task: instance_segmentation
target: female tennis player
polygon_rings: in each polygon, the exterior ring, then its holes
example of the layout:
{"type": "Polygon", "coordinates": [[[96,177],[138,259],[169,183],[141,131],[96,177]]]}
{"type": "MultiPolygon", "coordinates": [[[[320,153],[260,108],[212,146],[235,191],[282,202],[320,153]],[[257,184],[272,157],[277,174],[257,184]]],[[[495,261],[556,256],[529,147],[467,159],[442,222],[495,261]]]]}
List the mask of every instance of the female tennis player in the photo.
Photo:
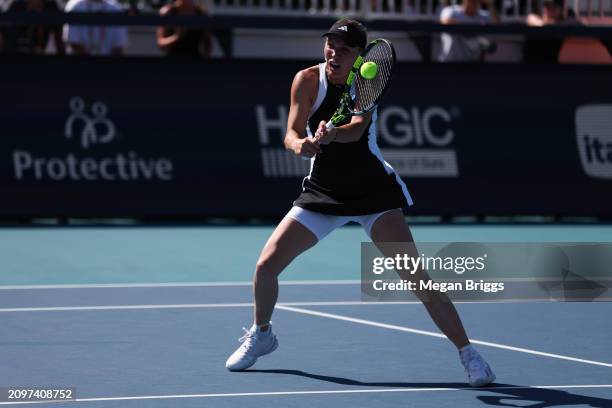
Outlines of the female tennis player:
{"type": "MultiPolygon", "coordinates": [[[[226,366],[230,371],[240,371],[251,367],[259,357],[273,352],[279,346],[270,322],[278,295],[278,276],[293,259],[314,245],[335,229],[351,221],[360,223],[374,243],[405,242],[407,254],[417,257],[418,253],[409,228],[406,224],[401,209],[413,203],[405,184],[383,159],[376,143],[376,110],[361,116],[354,116],[329,131],[325,125],[338,106],[343,89],[354,61],[367,44],[367,33],[362,24],[354,20],[343,19],[336,22],[325,35],[324,54],[325,62],[298,72],[293,80],[287,130],[284,142],[287,149],[298,155],[311,158],[311,172],[303,181],[303,190],[288,213],[274,231],[261,252],[254,275],[254,323],[241,339],[242,345],[227,359],[226,366]]],[[[416,292],[436,325],[457,347],[471,386],[485,386],[496,378],[489,366],[470,343],[455,308],[447,296],[439,292],[416,292]]],[[[425,271],[421,270],[413,275],[401,276],[402,280],[429,280],[425,271]]],[[[390,253],[381,245],[384,256],[394,257],[396,253],[390,253]]]]}

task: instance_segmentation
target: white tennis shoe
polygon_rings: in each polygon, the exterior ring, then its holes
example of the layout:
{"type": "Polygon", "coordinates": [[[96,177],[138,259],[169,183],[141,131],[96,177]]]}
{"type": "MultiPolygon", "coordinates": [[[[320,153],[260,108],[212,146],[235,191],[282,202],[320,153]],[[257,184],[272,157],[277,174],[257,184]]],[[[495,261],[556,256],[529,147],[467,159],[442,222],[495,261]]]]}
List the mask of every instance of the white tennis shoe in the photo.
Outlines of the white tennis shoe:
{"type": "Polygon", "coordinates": [[[250,330],[243,328],[245,333],[239,340],[242,344],[228,359],[225,364],[227,369],[231,371],[241,371],[253,366],[259,357],[273,352],[278,346],[278,342],[276,337],[272,332],[271,324],[265,332],[260,331],[258,327],[254,324],[250,330]]]}
{"type": "Polygon", "coordinates": [[[470,386],[475,387],[481,387],[492,383],[496,378],[489,365],[472,345],[469,345],[461,349],[460,356],[461,361],[467,373],[470,386]]]}

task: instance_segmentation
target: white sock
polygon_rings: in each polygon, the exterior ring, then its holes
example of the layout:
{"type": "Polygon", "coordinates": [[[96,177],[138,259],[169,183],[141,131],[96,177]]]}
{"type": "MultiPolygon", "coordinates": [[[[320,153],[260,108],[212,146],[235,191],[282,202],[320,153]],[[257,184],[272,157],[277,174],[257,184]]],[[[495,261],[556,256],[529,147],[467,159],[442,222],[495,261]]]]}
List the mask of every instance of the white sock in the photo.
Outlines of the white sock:
{"type": "Polygon", "coordinates": [[[269,334],[270,332],[271,334],[271,322],[266,324],[260,325],[258,325],[254,323],[251,329],[252,330],[259,334],[264,335],[264,336],[269,334]],[[262,326],[268,326],[267,330],[263,331],[261,329],[262,326]]]}

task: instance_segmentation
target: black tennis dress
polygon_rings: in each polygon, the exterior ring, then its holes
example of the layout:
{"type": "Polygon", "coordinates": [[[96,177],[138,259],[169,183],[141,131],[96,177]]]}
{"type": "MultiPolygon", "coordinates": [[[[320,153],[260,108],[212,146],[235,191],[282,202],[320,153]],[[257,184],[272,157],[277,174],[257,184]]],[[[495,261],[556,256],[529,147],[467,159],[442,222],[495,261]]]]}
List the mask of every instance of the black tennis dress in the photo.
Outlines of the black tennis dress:
{"type": "MultiPolygon", "coordinates": [[[[310,172],[303,180],[303,189],[298,198],[294,201],[294,205],[306,209],[330,215],[350,216],[371,214],[383,211],[412,205],[413,201],[405,184],[381,155],[376,139],[376,127],[377,111],[375,110],[368,126],[358,141],[350,143],[332,143],[321,146],[322,152],[312,158],[310,172]]],[[[320,122],[329,120],[338,106],[343,88],[329,83],[325,73],[325,63],[320,63],[319,68],[319,84],[318,95],[307,123],[307,133],[309,137],[314,135],[320,122]]],[[[348,123],[349,119],[340,125],[348,123]]]]}

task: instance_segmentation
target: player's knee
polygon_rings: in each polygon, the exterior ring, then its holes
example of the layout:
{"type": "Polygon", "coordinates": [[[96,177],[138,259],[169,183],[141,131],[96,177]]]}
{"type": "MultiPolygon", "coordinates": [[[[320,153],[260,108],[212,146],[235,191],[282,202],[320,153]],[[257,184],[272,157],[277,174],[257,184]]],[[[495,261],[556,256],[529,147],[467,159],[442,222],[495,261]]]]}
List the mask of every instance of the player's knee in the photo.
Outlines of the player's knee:
{"type": "Polygon", "coordinates": [[[276,279],[277,273],[274,269],[270,261],[264,258],[260,258],[256,263],[255,274],[255,281],[263,282],[271,280],[276,279]]]}

